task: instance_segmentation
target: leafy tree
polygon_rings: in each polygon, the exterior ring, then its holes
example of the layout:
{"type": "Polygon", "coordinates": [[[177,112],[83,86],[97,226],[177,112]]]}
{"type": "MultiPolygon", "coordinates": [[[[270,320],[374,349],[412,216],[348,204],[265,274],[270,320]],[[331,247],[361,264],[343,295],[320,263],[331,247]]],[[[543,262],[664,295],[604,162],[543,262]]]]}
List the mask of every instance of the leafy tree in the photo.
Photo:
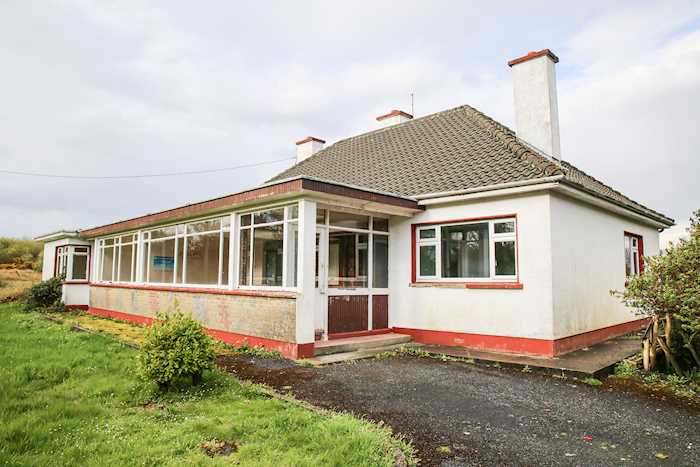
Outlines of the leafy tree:
{"type": "Polygon", "coordinates": [[[4,237],[0,237],[0,264],[7,264],[19,269],[29,269],[40,270],[42,265],[41,260],[43,253],[43,246],[40,242],[24,239],[19,239],[4,237]]]}
{"type": "Polygon", "coordinates": [[[675,245],[669,244],[664,255],[655,257],[646,257],[644,273],[630,279],[626,290],[622,292],[614,292],[626,305],[636,308],[641,315],[660,317],[670,313],[675,324],[673,328],[674,338],[691,355],[695,365],[700,367],[700,210],[697,210],[690,219],[689,238],[680,239],[675,245]]]}
{"type": "Polygon", "coordinates": [[[213,367],[215,355],[212,339],[204,333],[202,326],[190,316],[182,313],[176,308],[174,313],[159,313],[151,327],[147,330],[146,339],[139,356],[139,366],[141,374],[147,379],[157,383],[161,390],[166,389],[173,381],[182,376],[191,377],[194,384],[200,382],[203,371],[213,367]]]}

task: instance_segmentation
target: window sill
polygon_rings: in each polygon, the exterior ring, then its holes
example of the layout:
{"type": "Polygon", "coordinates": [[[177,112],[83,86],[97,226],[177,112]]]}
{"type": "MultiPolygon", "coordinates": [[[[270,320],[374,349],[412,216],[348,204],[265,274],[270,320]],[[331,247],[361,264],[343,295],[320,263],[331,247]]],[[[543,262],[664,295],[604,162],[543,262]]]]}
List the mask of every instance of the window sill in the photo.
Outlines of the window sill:
{"type": "Polygon", "coordinates": [[[85,285],[89,284],[89,281],[87,280],[66,280],[61,283],[65,285],[85,284],[85,285]]]}
{"type": "Polygon", "coordinates": [[[232,290],[217,288],[180,287],[133,284],[105,283],[91,282],[90,286],[95,287],[116,288],[133,289],[149,291],[179,292],[184,293],[197,293],[219,295],[232,295],[277,298],[297,298],[296,292],[274,291],[237,289],[232,290]]]}
{"type": "Polygon", "coordinates": [[[440,288],[463,289],[523,289],[523,284],[519,282],[415,282],[409,284],[409,287],[424,288],[440,288]]]}

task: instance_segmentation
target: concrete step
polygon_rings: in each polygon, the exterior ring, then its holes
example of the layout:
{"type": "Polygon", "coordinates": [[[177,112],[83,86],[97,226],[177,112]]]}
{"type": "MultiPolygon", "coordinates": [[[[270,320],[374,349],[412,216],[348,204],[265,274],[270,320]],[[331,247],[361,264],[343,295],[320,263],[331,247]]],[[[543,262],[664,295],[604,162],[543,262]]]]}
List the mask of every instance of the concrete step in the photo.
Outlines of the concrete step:
{"type": "Polygon", "coordinates": [[[330,364],[339,363],[361,359],[372,358],[379,354],[386,352],[390,352],[406,346],[418,346],[421,344],[407,343],[399,343],[380,347],[357,350],[348,352],[329,354],[305,359],[304,361],[312,364],[316,366],[320,366],[330,364]]]}
{"type": "Polygon", "coordinates": [[[315,357],[333,354],[352,352],[367,349],[372,349],[407,343],[412,340],[410,336],[402,334],[392,333],[374,335],[330,340],[315,343],[315,357]]]}

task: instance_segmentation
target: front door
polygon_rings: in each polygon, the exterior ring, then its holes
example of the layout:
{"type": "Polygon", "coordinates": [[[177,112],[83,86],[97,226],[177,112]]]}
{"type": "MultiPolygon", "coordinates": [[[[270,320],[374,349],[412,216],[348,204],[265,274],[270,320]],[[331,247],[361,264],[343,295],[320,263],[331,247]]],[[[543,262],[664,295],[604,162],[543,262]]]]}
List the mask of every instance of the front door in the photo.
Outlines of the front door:
{"type": "Polygon", "coordinates": [[[316,340],[320,340],[327,337],[327,307],[328,303],[327,296],[327,260],[328,256],[327,249],[327,229],[324,227],[317,227],[316,232],[316,242],[315,253],[316,257],[315,276],[315,316],[314,320],[316,333],[316,340]]]}

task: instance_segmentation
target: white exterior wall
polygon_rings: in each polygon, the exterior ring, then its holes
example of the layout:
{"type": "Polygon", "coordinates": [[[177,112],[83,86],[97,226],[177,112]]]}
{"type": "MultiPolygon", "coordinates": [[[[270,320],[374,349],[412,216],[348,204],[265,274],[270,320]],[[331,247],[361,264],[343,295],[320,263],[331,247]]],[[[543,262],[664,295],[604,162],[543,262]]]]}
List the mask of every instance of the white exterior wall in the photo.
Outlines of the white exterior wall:
{"type": "Polygon", "coordinates": [[[390,228],[391,235],[389,258],[389,312],[390,326],[440,331],[448,331],[492,335],[553,339],[552,278],[549,195],[543,192],[521,196],[428,207],[426,211],[409,219],[392,218],[390,228]],[[411,287],[411,224],[416,223],[507,215],[517,215],[519,277],[524,289],[480,289],[425,287],[411,287]]]}
{"type": "Polygon", "coordinates": [[[90,300],[90,289],[89,284],[63,284],[63,292],[62,299],[65,305],[89,305],[90,300]]]}
{"type": "Polygon", "coordinates": [[[639,319],[631,310],[620,303],[619,299],[610,295],[609,290],[623,290],[625,285],[624,231],[643,236],[644,256],[657,255],[659,251],[659,233],[655,228],[558,194],[551,194],[551,211],[553,274],[554,338],[560,338],[639,319]]]}

